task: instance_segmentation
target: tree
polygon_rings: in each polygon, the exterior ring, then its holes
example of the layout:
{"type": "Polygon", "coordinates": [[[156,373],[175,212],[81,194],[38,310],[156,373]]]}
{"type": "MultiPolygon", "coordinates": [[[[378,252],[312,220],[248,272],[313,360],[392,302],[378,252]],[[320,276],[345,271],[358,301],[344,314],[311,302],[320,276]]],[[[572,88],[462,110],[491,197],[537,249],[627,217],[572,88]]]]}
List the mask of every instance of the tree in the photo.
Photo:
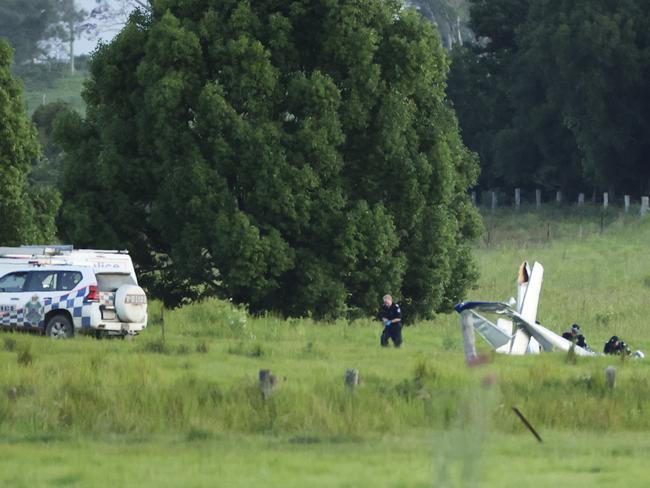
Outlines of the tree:
{"type": "Polygon", "coordinates": [[[466,193],[479,175],[475,156],[464,147],[444,90],[449,61],[432,26],[413,11],[402,11],[399,3],[371,0],[221,1],[218,8],[206,0],[190,3],[170,0],[156,2],[150,15],[138,10],[114,41],[99,48],[91,63],[91,77],[85,92],[87,115],[67,114],[56,128],[67,155],[63,184],[64,202],[61,219],[64,236],[75,244],[130,248],[150,289],[170,305],[212,294],[249,304],[252,310],[275,310],[285,314],[324,317],[372,312],[386,291],[399,296],[413,317],[449,309],[476,276],[468,245],[482,227],[466,193]]]}
{"type": "Polygon", "coordinates": [[[464,42],[472,39],[473,35],[470,29],[468,28],[469,14],[468,4],[466,0],[410,0],[405,3],[413,6],[424,16],[435,24],[443,41],[443,45],[451,50],[454,44],[458,44],[462,46],[464,42]]]}
{"type": "Polygon", "coordinates": [[[650,66],[646,54],[650,45],[647,29],[650,24],[650,5],[640,0],[628,0],[620,2],[581,0],[577,1],[547,0],[532,2],[528,0],[472,0],[471,25],[481,41],[469,48],[455,50],[450,83],[450,96],[454,101],[468,146],[480,153],[482,164],[482,187],[512,186],[560,189],[570,192],[621,190],[639,196],[650,188],[650,169],[645,161],[649,149],[646,134],[650,126],[650,99],[647,95],[650,66]]]}
{"type": "Polygon", "coordinates": [[[0,37],[4,37],[15,50],[15,62],[19,65],[32,62],[44,54],[43,49],[39,42],[48,37],[47,32],[55,16],[54,6],[51,0],[3,0],[0,4],[0,37]]]}
{"type": "Polygon", "coordinates": [[[74,74],[76,70],[75,65],[75,43],[81,35],[91,33],[97,29],[97,25],[90,21],[88,12],[78,7],[75,0],[52,0],[56,14],[55,19],[50,26],[49,34],[52,38],[63,42],[67,47],[70,73],[74,74]]]}
{"type": "Polygon", "coordinates": [[[40,150],[34,129],[26,115],[21,86],[12,76],[10,69],[12,61],[12,51],[7,42],[0,39],[0,219],[2,223],[2,232],[0,240],[5,245],[14,245],[24,243],[45,242],[54,238],[55,228],[54,221],[59,205],[58,196],[52,192],[39,190],[29,191],[27,177],[33,162],[39,155],[40,150]]]}

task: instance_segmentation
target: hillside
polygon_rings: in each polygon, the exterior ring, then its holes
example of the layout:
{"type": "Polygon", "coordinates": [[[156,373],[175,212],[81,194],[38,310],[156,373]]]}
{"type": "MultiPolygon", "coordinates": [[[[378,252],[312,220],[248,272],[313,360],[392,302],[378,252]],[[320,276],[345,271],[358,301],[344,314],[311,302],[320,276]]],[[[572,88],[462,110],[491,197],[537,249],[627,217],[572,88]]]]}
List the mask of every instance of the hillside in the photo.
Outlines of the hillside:
{"type": "Polygon", "coordinates": [[[71,107],[81,113],[85,113],[85,105],[81,96],[84,81],[88,76],[86,72],[79,72],[71,77],[70,75],[53,80],[51,84],[35,84],[25,83],[25,97],[28,113],[31,115],[38,106],[43,103],[49,103],[57,101],[63,101],[69,103],[71,107]]]}

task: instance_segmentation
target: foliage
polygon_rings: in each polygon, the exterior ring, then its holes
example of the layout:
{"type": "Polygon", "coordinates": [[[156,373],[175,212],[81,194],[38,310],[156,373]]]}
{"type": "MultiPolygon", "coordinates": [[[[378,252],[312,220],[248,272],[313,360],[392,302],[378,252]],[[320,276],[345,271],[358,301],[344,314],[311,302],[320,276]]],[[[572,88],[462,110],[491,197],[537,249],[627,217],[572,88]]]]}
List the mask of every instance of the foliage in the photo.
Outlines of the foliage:
{"type": "Polygon", "coordinates": [[[531,2],[527,0],[472,0],[471,25],[480,40],[473,46],[455,51],[450,84],[450,96],[454,101],[468,146],[480,153],[483,168],[481,185],[485,187],[516,186],[527,188],[539,187],[577,193],[588,188],[625,192],[638,195],[647,193],[650,171],[644,157],[648,150],[645,136],[649,126],[647,84],[650,65],[646,55],[650,41],[647,27],[650,23],[650,9],[646,1],[636,0],[620,2],[582,0],[573,2],[554,0],[531,2]]]}
{"type": "Polygon", "coordinates": [[[469,4],[467,0],[409,0],[405,4],[414,6],[420,13],[435,24],[443,42],[444,46],[450,49],[456,44],[464,45],[462,44],[473,39],[473,34],[469,28],[469,4]]]}
{"type": "Polygon", "coordinates": [[[30,179],[32,183],[37,185],[54,186],[58,185],[62,173],[63,157],[62,149],[53,139],[54,125],[57,118],[72,109],[68,103],[61,101],[55,102],[39,106],[32,115],[32,121],[37,129],[39,141],[43,151],[42,157],[35,164],[30,174],[30,179]]]}
{"type": "Polygon", "coordinates": [[[18,244],[28,242],[43,242],[54,238],[55,231],[54,218],[57,213],[60,202],[57,195],[51,192],[37,190],[29,191],[27,177],[33,163],[40,153],[36,133],[25,113],[22,86],[12,76],[10,70],[12,51],[6,41],[0,40],[0,220],[2,224],[2,233],[0,240],[4,245],[18,244]]]}
{"type": "Polygon", "coordinates": [[[399,296],[411,316],[428,316],[456,302],[474,273],[467,246],[481,226],[465,192],[477,179],[476,157],[463,146],[455,117],[446,100],[447,57],[433,28],[412,11],[403,11],[397,2],[363,1],[222,2],[218,9],[209,1],[188,2],[167,0],[155,3],[150,16],[138,10],[115,40],[95,53],[85,96],[88,106],[86,118],[70,113],[60,121],[58,130],[68,156],[63,185],[65,203],[60,220],[65,239],[81,245],[131,248],[151,291],[171,305],[213,294],[250,304],[251,310],[276,310],[284,314],[329,317],[372,313],[385,292],[399,296]]]}
{"type": "Polygon", "coordinates": [[[53,0],[3,0],[0,4],[0,36],[6,39],[15,50],[15,60],[18,65],[29,63],[44,54],[43,49],[39,42],[48,37],[48,30],[55,15],[53,0]]]}
{"type": "MultiPolygon", "coordinates": [[[[381,324],[367,320],[320,323],[308,318],[284,320],[273,315],[253,316],[225,301],[207,300],[164,313],[166,350],[147,345],[160,343],[160,322],[153,322],[135,341],[97,340],[79,335],[71,341],[52,341],[31,334],[7,335],[16,343],[0,349],[4,369],[0,384],[0,453],[9,466],[0,473],[0,483],[6,486],[71,484],[94,486],[214,485],[215,475],[226,486],[435,486],[470,486],[469,480],[485,486],[532,486],[596,484],[609,485],[612,479],[643,485],[648,474],[643,462],[649,449],[650,395],[647,359],[622,361],[613,357],[576,358],[576,364],[567,364],[565,353],[522,357],[495,356],[490,364],[470,369],[465,366],[457,314],[438,315],[434,322],[421,322],[405,330],[404,349],[381,349],[378,343],[381,324]],[[258,383],[258,371],[269,368],[280,382],[273,396],[264,401],[258,383]],[[516,405],[540,433],[545,442],[538,444],[510,409],[516,405]],[[346,368],[358,368],[362,383],[351,393],[343,383],[346,368]],[[604,369],[612,364],[618,369],[617,386],[612,392],[606,386],[604,369]],[[35,359],[29,367],[18,365],[16,353],[30,348],[35,359]],[[119,471],[105,461],[108,456],[122,463],[119,471]],[[188,462],[206,467],[188,474],[188,462]],[[214,467],[214,458],[235,460],[214,467]],[[573,464],[560,462],[570,451],[573,464]],[[38,455],[39,470],[29,470],[38,455]],[[503,466],[509,463],[513,468],[504,476],[503,466]]],[[[608,220],[602,235],[594,231],[578,239],[577,222],[592,231],[600,226],[597,212],[575,210],[568,218],[554,212],[502,212],[491,223],[502,240],[490,248],[476,248],[481,275],[469,299],[504,299],[514,292],[517,266],[523,258],[538,259],[547,267],[539,320],[558,333],[579,322],[590,344],[598,348],[614,333],[636,348],[648,351],[646,286],[650,221],[631,217],[608,220]],[[538,242],[529,238],[546,220],[562,231],[553,242],[538,242]],[[598,322],[604,313],[612,319],[598,322]]],[[[151,316],[161,317],[159,301],[151,303],[151,316]]]]}

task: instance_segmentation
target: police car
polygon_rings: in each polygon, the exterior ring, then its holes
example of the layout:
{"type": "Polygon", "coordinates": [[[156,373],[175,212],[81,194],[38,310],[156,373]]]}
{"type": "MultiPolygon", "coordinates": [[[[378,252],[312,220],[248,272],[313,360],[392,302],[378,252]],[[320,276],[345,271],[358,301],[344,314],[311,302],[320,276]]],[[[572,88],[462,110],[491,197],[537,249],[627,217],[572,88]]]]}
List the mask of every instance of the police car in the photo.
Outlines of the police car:
{"type": "Polygon", "coordinates": [[[92,333],[96,335],[114,335],[119,336],[136,335],[147,326],[147,297],[142,288],[138,286],[136,274],[130,257],[126,251],[78,250],[69,246],[25,246],[13,248],[0,247],[0,328],[38,330],[53,338],[71,338],[77,333],[92,333]]]}

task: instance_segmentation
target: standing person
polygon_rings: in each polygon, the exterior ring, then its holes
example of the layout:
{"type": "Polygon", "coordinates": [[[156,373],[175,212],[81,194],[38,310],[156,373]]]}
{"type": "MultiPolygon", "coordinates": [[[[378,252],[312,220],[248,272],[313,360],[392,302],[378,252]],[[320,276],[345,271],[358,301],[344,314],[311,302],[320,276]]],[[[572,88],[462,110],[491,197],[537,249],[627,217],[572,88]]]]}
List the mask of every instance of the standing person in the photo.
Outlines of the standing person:
{"type": "Polygon", "coordinates": [[[393,299],[391,295],[388,294],[383,297],[383,304],[382,309],[379,315],[384,325],[384,328],[381,337],[381,347],[388,347],[389,338],[391,339],[395,347],[399,348],[402,343],[402,337],[401,333],[402,327],[402,316],[399,304],[393,303],[393,299]]]}

